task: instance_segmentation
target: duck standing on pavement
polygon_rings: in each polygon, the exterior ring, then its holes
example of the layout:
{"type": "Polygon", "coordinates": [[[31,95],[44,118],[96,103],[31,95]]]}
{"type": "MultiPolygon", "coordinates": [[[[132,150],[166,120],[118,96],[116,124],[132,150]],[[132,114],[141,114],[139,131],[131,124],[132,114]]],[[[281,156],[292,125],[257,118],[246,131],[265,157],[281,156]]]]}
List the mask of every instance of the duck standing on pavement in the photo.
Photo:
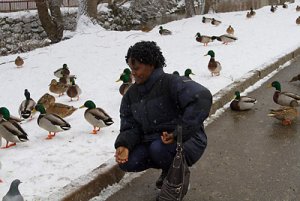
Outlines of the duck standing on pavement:
{"type": "Polygon", "coordinates": [[[250,110],[257,102],[258,101],[254,98],[247,96],[240,96],[240,92],[238,91],[236,91],[235,94],[235,98],[231,101],[230,106],[231,109],[235,111],[241,111],[250,110]]]}
{"type": "Polygon", "coordinates": [[[268,116],[273,117],[279,120],[281,120],[283,125],[288,126],[286,125],[291,125],[293,120],[298,116],[298,112],[296,108],[293,107],[283,106],[278,109],[271,109],[268,115],[268,116]]]}
{"type": "Polygon", "coordinates": [[[269,85],[269,89],[270,87],[274,87],[275,89],[275,91],[273,95],[273,101],[278,104],[282,106],[296,107],[300,106],[300,96],[294,93],[290,92],[282,92],[281,89],[281,85],[278,81],[274,81],[269,85]]]}

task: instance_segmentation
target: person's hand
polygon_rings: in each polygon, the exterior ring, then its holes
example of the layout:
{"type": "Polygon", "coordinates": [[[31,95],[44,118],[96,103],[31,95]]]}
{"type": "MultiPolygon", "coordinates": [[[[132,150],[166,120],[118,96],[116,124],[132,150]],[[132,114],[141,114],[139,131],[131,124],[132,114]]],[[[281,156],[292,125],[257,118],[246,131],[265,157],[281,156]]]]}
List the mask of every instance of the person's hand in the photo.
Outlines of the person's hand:
{"type": "Polygon", "coordinates": [[[116,162],[119,163],[124,163],[128,161],[129,152],[128,148],[121,146],[117,148],[115,154],[116,162]]]}
{"type": "Polygon", "coordinates": [[[170,144],[174,143],[174,137],[173,133],[163,132],[162,131],[161,139],[164,144],[170,144]]]}

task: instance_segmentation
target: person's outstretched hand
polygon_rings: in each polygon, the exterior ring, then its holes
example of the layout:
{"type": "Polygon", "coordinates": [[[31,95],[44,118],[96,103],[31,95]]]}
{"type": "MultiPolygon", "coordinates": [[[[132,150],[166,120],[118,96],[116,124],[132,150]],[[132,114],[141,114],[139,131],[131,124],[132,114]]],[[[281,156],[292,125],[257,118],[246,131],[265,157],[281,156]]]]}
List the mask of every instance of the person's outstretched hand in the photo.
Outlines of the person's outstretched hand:
{"type": "Polygon", "coordinates": [[[128,148],[121,146],[117,148],[115,154],[116,162],[119,163],[124,163],[128,161],[129,152],[128,148]]]}
{"type": "Polygon", "coordinates": [[[163,132],[162,133],[161,138],[163,143],[166,144],[170,144],[174,143],[174,137],[173,133],[163,132]]]}

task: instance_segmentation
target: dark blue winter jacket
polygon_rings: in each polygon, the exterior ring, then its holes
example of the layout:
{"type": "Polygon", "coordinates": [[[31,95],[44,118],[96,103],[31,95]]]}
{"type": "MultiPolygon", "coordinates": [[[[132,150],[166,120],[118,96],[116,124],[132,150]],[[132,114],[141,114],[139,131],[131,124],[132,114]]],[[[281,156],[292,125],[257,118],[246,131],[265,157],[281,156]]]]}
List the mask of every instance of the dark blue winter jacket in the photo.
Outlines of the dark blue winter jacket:
{"type": "MultiPolygon", "coordinates": [[[[192,141],[183,145],[191,152],[198,152],[199,146],[205,149],[207,140],[203,125],[203,121],[208,117],[212,103],[212,95],[208,89],[196,82],[180,76],[165,73],[162,68],[158,68],[153,72],[145,83],[140,85],[134,84],[131,86],[123,97],[120,109],[120,116],[121,120],[120,133],[117,138],[115,144],[115,148],[122,146],[126,147],[131,151],[137,144],[151,141],[160,137],[163,131],[173,132],[176,138],[176,127],[178,123],[182,124],[183,130],[182,134],[183,142],[192,141]]],[[[189,164],[193,163],[201,157],[195,156],[189,164]]]]}

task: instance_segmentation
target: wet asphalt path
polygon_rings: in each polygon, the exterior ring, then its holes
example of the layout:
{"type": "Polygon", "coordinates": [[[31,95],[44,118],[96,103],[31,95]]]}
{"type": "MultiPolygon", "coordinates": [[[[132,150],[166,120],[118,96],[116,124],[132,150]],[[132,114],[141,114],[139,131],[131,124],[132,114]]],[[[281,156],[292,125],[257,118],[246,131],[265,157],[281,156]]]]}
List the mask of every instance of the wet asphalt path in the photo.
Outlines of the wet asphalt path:
{"type": "MultiPolygon", "coordinates": [[[[300,201],[300,117],[290,126],[283,126],[279,120],[267,116],[268,112],[270,108],[278,108],[279,106],[274,103],[272,99],[274,88],[267,88],[268,84],[275,80],[281,81],[282,87],[282,91],[288,91],[300,94],[300,81],[293,83],[288,82],[292,76],[300,73],[300,60],[299,58],[289,66],[282,70],[256,90],[247,95],[257,98],[258,102],[251,111],[241,112],[234,112],[229,109],[225,112],[216,120],[206,127],[206,131],[208,136],[208,146],[203,156],[191,169],[191,188],[183,201],[278,201],[300,201]]],[[[158,190],[155,190],[155,182],[160,172],[157,170],[150,170],[140,177],[135,179],[124,188],[107,199],[107,201],[154,201],[158,190]]]]}

